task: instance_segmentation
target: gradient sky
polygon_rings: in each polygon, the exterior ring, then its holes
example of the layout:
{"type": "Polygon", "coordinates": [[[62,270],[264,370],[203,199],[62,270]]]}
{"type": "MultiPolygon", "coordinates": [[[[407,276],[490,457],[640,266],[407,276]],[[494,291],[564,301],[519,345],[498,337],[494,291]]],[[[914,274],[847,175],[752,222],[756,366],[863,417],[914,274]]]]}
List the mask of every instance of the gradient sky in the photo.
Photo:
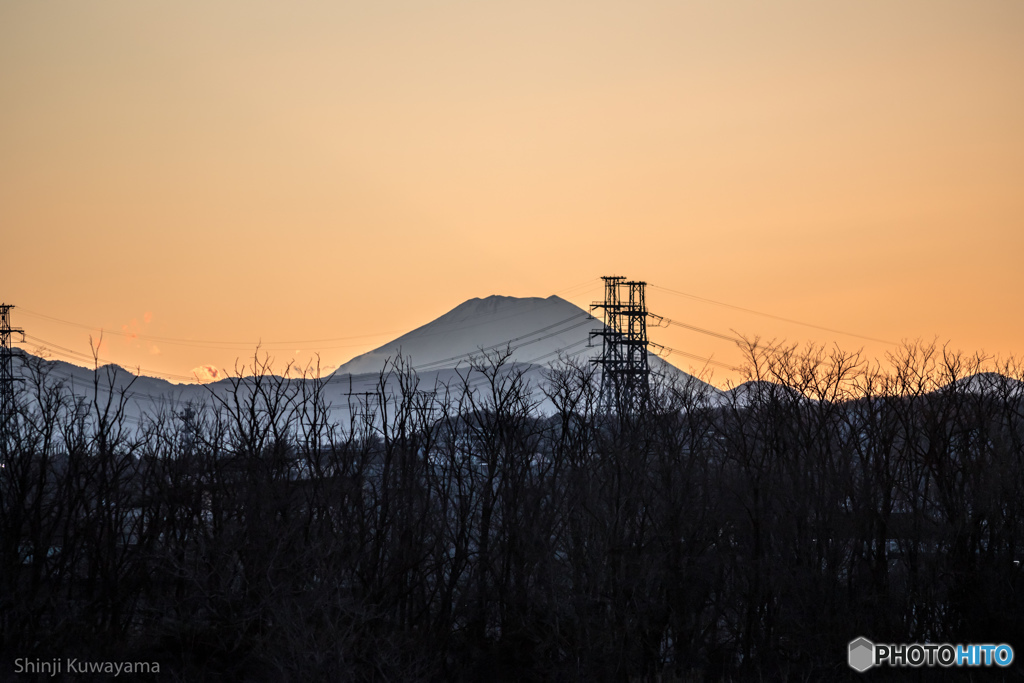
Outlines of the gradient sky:
{"type": "MultiPolygon", "coordinates": [[[[68,1],[6,0],[0,4],[0,299],[15,304],[14,323],[50,345],[88,354],[88,335],[105,330],[103,357],[147,372],[189,377],[197,366],[230,367],[262,340],[278,359],[304,362],[319,348],[325,368],[336,365],[479,295],[561,296],[583,306],[600,296],[600,275],[622,274],[667,288],[886,341],[936,337],[966,351],[1024,355],[1024,3],[1011,1],[710,2],[503,1],[473,2],[68,1]]],[[[658,313],[714,331],[830,343],[880,356],[889,346],[750,314],[651,289],[648,304],[658,313]]],[[[652,330],[652,340],[730,364],[741,359],[730,343],[675,328],[652,330]]],[[[692,360],[668,358],[686,370],[692,360]]]]}

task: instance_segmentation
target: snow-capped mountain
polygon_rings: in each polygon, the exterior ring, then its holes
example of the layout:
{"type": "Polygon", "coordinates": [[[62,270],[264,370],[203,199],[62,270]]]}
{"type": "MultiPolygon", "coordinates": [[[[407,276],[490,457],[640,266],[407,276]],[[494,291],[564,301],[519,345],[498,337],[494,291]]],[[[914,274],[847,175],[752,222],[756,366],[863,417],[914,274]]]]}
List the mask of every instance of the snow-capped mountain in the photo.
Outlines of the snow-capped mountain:
{"type": "Polygon", "coordinates": [[[511,348],[513,362],[527,364],[544,364],[564,356],[589,356],[595,351],[590,345],[590,331],[601,324],[587,312],[556,296],[545,298],[520,298],[501,296],[470,299],[436,319],[376,349],[356,357],[338,368],[334,375],[378,373],[387,360],[402,355],[418,372],[422,372],[468,366],[471,360],[511,348]]]}
{"type": "MultiPolygon", "coordinates": [[[[500,296],[470,299],[438,318],[378,348],[350,360],[335,371],[334,376],[379,373],[388,360],[401,356],[409,361],[419,374],[458,368],[467,368],[473,362],[508,351],[512,354],[508,361],[516,364],[547,367],[563,359],[590,359],[601,355],[601,339],[592,337],[591,332],[602,328],[602,322],[583,309],[556,296],[523,298],[500,296]]],[[[673,377],[686,375],[656,356],[649,354],[649,363],[653,371],[673,377]]]]}
{"type": "MultiPolygon", "coordinates": [[[[383,377],[399,357],[416,371],[420,390],[435,391],[442,386],[458,387],[480,383],[471,367],[509,352],[506,365],[524,373],[543,411],[543,385],[548,368],[564,360],[587,361],[601,355],[601,338],[592,338],[591,331],[602,329],[602,322],[579,307],[556,296],[545,298],[488,297],[468,300],[438,318],[340,366],[327,380],[323,394],[334,418],[344,422],[350,415],[353,398],[380,393],[382,379],[389,388],[386,393],[394,393],[396,379],[383,377]]],[[[182,409],[186,403],[219,404],[221,400],[230,400],[230,393],[248,382],[229,379],[203,385],[176,385],[157,378],[137,377],[117,366],[102,366],[98,372],[59,361],[26,358],[31,362],[44,364],[53,380],[62,382],[77,396],[102,403],[126,389],[131,398],[124,408],[131,421],[141,424],[145,417],[182,409]]],[[[651,372],[670,381],[698,381],[659,358],[649,353],[651,372]]],[[[281,380],[300,388],[302,379],[281,380]]]]}

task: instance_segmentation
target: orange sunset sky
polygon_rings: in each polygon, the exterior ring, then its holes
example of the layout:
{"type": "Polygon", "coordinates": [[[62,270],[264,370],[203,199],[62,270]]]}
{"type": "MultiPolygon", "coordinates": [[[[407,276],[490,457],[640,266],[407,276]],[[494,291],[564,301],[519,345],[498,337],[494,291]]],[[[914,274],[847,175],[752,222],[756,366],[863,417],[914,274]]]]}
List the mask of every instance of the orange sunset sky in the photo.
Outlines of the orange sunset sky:
{"type": "MultiPolygon", "coordinates": [[[[32,336],[22,348],[76,361],[103,329],[102,358],[181,382],[200,367],[230,368],[260,341],[278,360],[306,362],[317,349],[327,370],[479,295],[561,296],[584,307],[601,295],[599,275],[622,274],[673,290],[879,340],[938,339],[964,351],[1024,356],[1024,3],[1009,0],[812,2],[400,1],[4,1],[0,6],[0,299],[14,305],[13,322],[32,336]]],[[[891,345],[784,322],[652,288],[647,297],[653,311],[712,331],[827,343],[881,357],[891,345]]],[[[731,364],[741,359],[730,342],[678,328],[650,330],[653,341],[731,364]]],[[[684,370],[696,361],[668,357],[684,370]]]]}

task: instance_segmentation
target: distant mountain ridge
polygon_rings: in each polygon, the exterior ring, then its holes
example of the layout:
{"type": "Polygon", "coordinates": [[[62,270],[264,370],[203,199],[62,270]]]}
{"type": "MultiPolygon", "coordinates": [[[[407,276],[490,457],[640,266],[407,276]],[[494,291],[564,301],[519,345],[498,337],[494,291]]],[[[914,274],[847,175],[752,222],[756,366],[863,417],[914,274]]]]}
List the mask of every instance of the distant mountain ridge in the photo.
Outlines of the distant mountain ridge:
{"type": "MultiPolygon", "coordinates": [[[[565,358],[584,363],[601,356],[601,341],[590,334],[602,328],[602,321],[576,305],[557,296],[524,298],[496,295],[466,300],[441,316],[341,365],[329,377],[326,397],[336,407],[345,405],[351,396],[375,391],[382,372],[388,368],[388,362],[401,357],[416,371],[423,387],[452,384],[457,387],[470,364],[509,351],[508,361],[524,369],[534,387],[543,386],[547,368],[565,358]]],[[[232,380],[222,380],[202,385],[175,384],[153,377],[136,377],[129,371],[112,365],[99,368],[99,387],[102,393],[112,379],[115,391],[132,383],[130,392],[135,398],[129,411],[135,419],[166,406],[178,407],[189,401],[207,402],[232,390],[232,380]]],[[[770,382],[748,382],[723,390],[712,387],[649,353],[648,358],[653,374],[669,381],[696,382],[690,386],[703,387],[711,404],[722,405],[735,401],[737,405],[746,405],[758,397],[780,390],[770,382]]],[[[1024,391],[1024,382],[985,372],[962,378],[938,390],[1019,395],[1024,391]]],[[[41,362],[52,372],[52,379],[66,382],[76,395],[89,396],[94,392],[94,370],[57,360],[41,362]]]]}
{"type": "MultiPolygon", "coordinates": [[[[542,411],[548,406],[543,396],[547,368],[565,358],[585,363],[601,355],[600,339],[592,339],[591,332],[602,328],[602,322],[581,308],[557,296],[521,298],[497,295],[467,300],[437,318],[369,352],[360,355],[343,364],[326,378],[324,397],[336,418],[344,421],[351,414],[347,407],[354,396],[364,396],[379,390],[382,373],[394,367],[388,364],[401,356],[417,373],[421,389],[462,385],[472,363],[509,352],[506,364],[515,364],[525,375],[542,411]]],[[[129,371],[113,365],[100,367],[99,372],[60,361],[42,361],[54,380],[64,382],[76,395],[91,398],[98,387],[101,401],[125,389],[131,397],[126,409],[129,421],[140,425],[146,415],[153,416],[165,410],[179,410],[191,402],[214,404],[229,397],[237,385],[236,377],[203,384],[173,384],[163,379],[134,375],[129,371]]],[[[652,354],[647,355],[653,373],[669,380],[689,381],[692,377],[652,354]]],[[[302,380],[294,377],[285,381],[298,387],[302,380]]],[[[719,390],[696,380],[714,394],[719,390]]]]}

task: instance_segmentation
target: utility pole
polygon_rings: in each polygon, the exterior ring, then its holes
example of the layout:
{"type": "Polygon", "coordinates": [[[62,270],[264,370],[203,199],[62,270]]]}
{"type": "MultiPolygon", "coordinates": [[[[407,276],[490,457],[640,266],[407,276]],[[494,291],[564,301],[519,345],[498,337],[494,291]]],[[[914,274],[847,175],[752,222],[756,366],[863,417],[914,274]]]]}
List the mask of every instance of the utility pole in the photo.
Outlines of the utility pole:
{"type": "Polygon", "coordinates": [[[604,309],[604,327],[591,332],[591,336],[602,336],[602,355],[593,361],[602,367],[601,395],[602,408],[608,412],[616,412],[621,416],[638,414],[645,408],[649,397],[649,367],[647,355],[648,340],[646,319],[649,314],[646,308],[645,291],[646,281],[628,281],[622,276],[604,276],[605,300],[592,304],[592,309],[604,309]],[[626,297],[621,296],[626,289],[626,297]]]}
{"type": "Polygon", "coordinates": [[[8,439],[15,413],[14,396],[14,385],[13,360],[14,352],[11,345],[13,334],[20,334],[24,342],[24,330],[11,328],[10,323],[10,310],[15,306],[6,304],[0,304],[0,446],[5,456],[9,446],[8,439]]]}

